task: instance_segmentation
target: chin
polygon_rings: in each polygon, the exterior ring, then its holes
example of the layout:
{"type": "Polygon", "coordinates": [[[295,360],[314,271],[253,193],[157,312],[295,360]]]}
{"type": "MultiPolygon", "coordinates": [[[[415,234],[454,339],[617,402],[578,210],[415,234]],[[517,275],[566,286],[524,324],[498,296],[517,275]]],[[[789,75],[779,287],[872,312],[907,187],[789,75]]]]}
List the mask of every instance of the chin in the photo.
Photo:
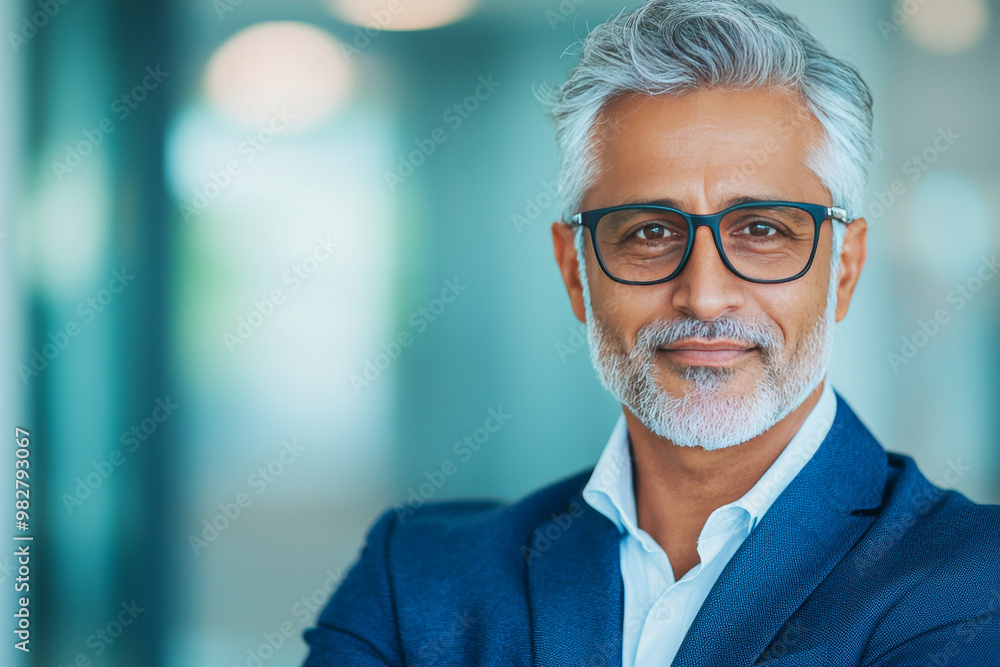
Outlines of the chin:
{"type": "Polygon", "coordinates": [[[656,374],[656,380],[665,395],[677,400],[682,400],[690,394],[710,390],[719,398],[741,399],[759,391],[762,380],[761,374],[728,366],[673,366],[666,372],[659,368],[656,374]]]}
{"type": "Polygon", "coordinates": [[[625,405],[650,432],[678,446],[699,447],[710,451],[742,444],[764,433],[789,413],[788,404],[777,396],[772,387],[762,376],[747,372],[738,372],[730,367],[704,366],[689,366],[666,383],[658,378],[647,384],[646,390],[633,394],[625,405]]]}

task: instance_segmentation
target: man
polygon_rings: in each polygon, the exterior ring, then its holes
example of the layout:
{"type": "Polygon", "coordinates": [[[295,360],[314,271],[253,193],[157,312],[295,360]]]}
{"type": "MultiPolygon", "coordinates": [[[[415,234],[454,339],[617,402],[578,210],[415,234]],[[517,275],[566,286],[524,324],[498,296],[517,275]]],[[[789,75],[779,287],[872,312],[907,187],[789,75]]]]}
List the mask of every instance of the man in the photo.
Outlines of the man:
{"type": "Polygon", "coordinates": [[[872,148],[870,92],[854,68],[828,54],[795,19],[757,0],[651,0],[635,12],[600,26],[586,39],[580,61],[553,100],[567,221],[553,224],[554,252],[576,316],[587,324],[592,359],[602,383],[622,405],[623,414],[595,468],[536,492],[518,503],[458,502],[431,504],[402,521],[390,510],[374,524],[363,553],[306,638],[311,647],[307,666],[332,665],[719,665],[1000,665],[1000,507],[980,505],[931,485],[908,457],[886,452],[824,380],[835,322],[845,317],[865,260],[866,223],[859,209],[872,148]]]}

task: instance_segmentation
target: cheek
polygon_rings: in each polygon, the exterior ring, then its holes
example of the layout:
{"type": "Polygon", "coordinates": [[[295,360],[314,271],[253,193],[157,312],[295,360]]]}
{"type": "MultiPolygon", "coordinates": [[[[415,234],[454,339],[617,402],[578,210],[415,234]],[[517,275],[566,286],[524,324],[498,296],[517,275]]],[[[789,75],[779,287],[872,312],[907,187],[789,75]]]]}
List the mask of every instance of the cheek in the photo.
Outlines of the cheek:
{"type": "MultiPolygon", "coordinates": [[[[760,295],[758,301],[764,314],[781,332],[785,341],[785,352],[791,355],[797,348],[825,311],[828,284],[822,277],[811,273],[782,289],[760,295]]],[[[829,273],[824,271],[825,277],[829,278],[829,273]]]]}
{"type": "Polygon", "coordinates": [[[633,286],[616,283],[605,276],[599,267],[597,267],[598,276],[594,276],[588,268],[588,276],[591,280],[591,298],[595,316],[625,335],[629,340],[634,341],[636,332],[643,326],[657,320],[670,320],[678,316],[670,307],[671,299],[669,285],[651,286],[633,286]]]}

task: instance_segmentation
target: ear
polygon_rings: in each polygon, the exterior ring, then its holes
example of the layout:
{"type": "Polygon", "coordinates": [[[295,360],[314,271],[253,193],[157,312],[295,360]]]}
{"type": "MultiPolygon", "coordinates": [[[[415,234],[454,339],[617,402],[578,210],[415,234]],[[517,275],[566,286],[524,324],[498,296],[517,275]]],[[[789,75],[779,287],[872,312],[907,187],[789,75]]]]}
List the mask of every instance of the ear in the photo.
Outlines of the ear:
{"type": "Polygon", "coordinates": [[[583,294],[583,289],[579,276],[579,265],[575,241],[576,228],[560,221],[553,222],[552,229],[555,257],[558,266],[567,289],[573,311],[577,319],[581,322],[586,323],[586,313],[583,294]]]}
{"type": "Polygon", "coordinates": [[[865,262],[867,253],[866,242],[867,222],[863,217],[848,223],[841,253],[840,270],[837,291],[836,321],[840,322],[847,314],[851,300],[865,262]]]}

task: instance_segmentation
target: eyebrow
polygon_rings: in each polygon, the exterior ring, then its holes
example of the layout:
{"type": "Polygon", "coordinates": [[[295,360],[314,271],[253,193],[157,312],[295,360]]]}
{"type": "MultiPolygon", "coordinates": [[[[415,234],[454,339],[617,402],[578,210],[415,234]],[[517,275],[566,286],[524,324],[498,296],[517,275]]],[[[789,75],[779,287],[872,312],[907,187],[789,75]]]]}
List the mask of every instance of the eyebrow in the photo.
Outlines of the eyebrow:
{"type": "MultiPolygon", "coordinates": [[[[773,195],[758,195],[756,196],[741,196],[732,198],[724,203],[722,210],[738,205],[750,203],[770,201],[787,201],[784,197],[773,195]]],[[[649,199],[642,199],[640,198],[627,201],[620,204],[629,206],[647,204],[667,207],[684,211],[679,201],[671,198],[649,199]]]]}

